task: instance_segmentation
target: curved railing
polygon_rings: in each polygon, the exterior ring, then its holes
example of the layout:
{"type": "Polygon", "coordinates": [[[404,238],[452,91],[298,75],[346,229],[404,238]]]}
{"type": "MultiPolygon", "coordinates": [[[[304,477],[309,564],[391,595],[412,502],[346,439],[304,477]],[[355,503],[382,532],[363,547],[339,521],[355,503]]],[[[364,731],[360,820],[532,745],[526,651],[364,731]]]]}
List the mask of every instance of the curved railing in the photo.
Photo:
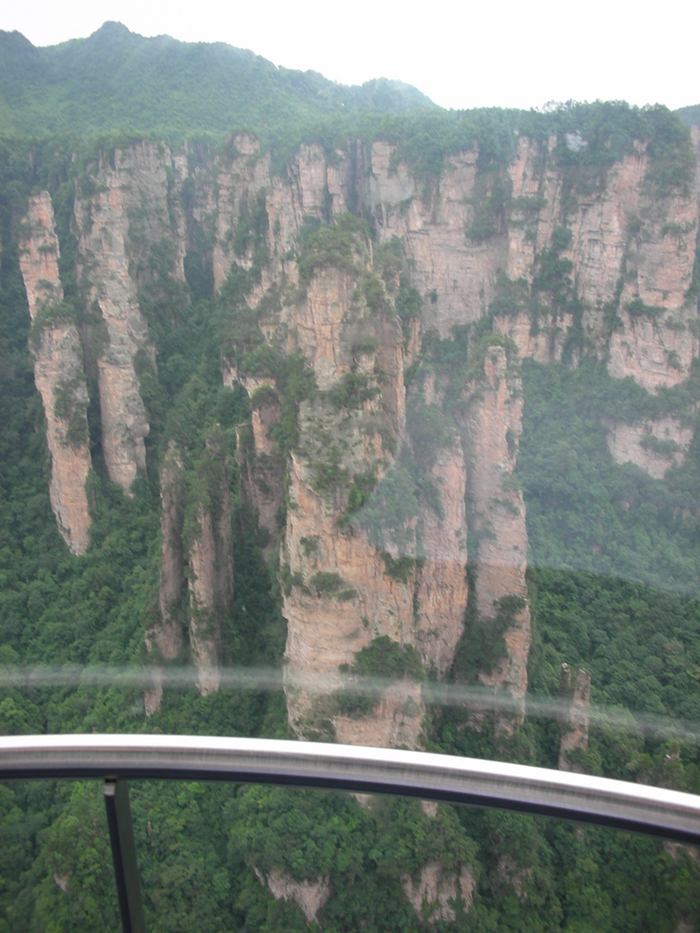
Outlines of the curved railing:
{"type": "Polygon", "coordinates": [[[506,808],[646,832],[689,843],[700,844],[700,797],[662,788],[530,766],[413,751],[279,740],[138,734],[118,735],[17,736],[0,738],[0,779],[33,778],[101,778],[105,783],[105,796],[124,930],[142,929],[138,905],[138,879],[126,788],[126,778],[170,778],[282,784],[412,796],[482,806],[506,808]]]}
{"type": "Polygon", "coordinates": [[[0,779],[54,777],[171,778],[293,784],[367,792],[385,792],[540,813],[660,834],[687,842],[700,843],[700,797],[671,790],[581,774],[508,763],[413,751],[282,740],[136,734],[112,735],[77,735],[0,737],[0,779]]]}

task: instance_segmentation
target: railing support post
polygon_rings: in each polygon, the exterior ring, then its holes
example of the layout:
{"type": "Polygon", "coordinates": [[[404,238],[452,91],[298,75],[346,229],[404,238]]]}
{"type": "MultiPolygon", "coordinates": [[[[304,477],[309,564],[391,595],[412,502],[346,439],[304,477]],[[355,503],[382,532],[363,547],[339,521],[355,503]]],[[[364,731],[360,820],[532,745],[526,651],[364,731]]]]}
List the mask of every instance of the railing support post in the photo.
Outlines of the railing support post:
{"type": "Polygon", "coordinates": [[[145,933],[143,907],[133,831],[127,783],[124,779],[107,778],[104,782],[103,789],[121,919],[124,933],[145,933]]]}

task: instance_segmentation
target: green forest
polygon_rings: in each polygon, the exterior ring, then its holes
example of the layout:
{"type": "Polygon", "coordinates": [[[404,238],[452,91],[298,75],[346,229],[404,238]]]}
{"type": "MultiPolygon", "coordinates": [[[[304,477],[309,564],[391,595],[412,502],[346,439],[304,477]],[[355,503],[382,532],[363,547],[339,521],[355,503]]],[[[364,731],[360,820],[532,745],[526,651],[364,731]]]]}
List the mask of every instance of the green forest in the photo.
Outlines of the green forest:
{"type": "MultiPolygon", "coordinates": [[[[278,69],[249,52],[138,38],[116,24],[106,24],[95,36],[39,51],[17,34],[0,34],[5,61],[0,82],[0,733],[141,732],[293,738],[282,691],[226,686],[206,697],[189,688],[166,690],[160,710],[146,719],[141,688],[111,684],[3,686],[2,671],[43,665],[141,667],[149,662],[143,637],[157,616],[160,551],[160,471],[168,440],[178,440],[192,512],[220,481],[203,453],[213,435],[227,452],[234,563],[233,605],[222,621],[222,665],[282,669],[286,637],[281,592],[293,584],[270,556],[269,540],[244,492],[237,450],[246,443],[253,408],[266,400],[221,383],[222,357],[233,356],[243,373],[274,373],[281,418],[276,427],[277,453],[284,463],[297,448],[300,404],[316,397],[336,411],[360,407],[377,393],[355,372],[322,396],[303,358],[272,352],[247,301],[265,264],[263,211],[251,207],[236,233],[235,254],[256,253],[251,267],[236,267],[218,294],[198,253],[186,258],[186,285],[155,274],[138,296],[158,358],[138,374],[150,425],[146,468],[128,496],[105,475],[94,386],[88,422],[93,469],[88,488],[92,524],[89,550],[79,558],[68,553],[51,510],[45,418],[33,375],[29,310],[19,265],[17,228],[31,193],[47,189],[55,210],[66,304],[85,323],[75,268],[74,192],[92,155],[144,135],[175,139],[200,137],[204,150],[216,152],[232,129],[256,131],[281,174],[299,141],[319,141],[329,150],[348,138],[387,139],[425,185],[435,184],[449,154],[478,146],[481,176],[490,181],[465,239],[478,244],[498,235],[511,195],[492,181],[512,159],[518,134],[558,139],[555,153],[573,196],[594,191],[607,170],[643,138],[649,147],[649,188],[661,199],[690,189],[695,174],[685,125],[664,107],[637,109],[623,104],[569,105],[547,114],[521,111],[443,112],[411,87],[382,81],[347,89],[313,74],[278,69]],[[590,143],[574,153],[562,141],[575,129],[590,143]]],[[[693,853],[647,837],[503,811],[441,805],[433,817],[414,800],[385,797],[364,806],[349,794],[260,786],[207,785],[191,782],[131,782],[130,789],[148,930],[299,930],[639,931],[684,929],[700,917],[700,870],[693,853]],[[473,904],[450,921],[413,910],[401,884],[431,861],[452,872],[468,865],[474,881],[473,904]],[[276,900],[259,878],[277,870],[299,883],[325,879],[331,893],[312,924],[291,900],[276,900]]],[[[698,360],[684,383],[651,395],[630,378],[614,379],[581,337],[559,363],[522,362],[523,428],[515,475],[525,501],[529,545],[527,585],[534,626],[527,678],[533,698],[557,699],[562,661],[591,672],[593,705],[611,713],[592,724],[589,747],[576,762],[586,772],[700,793],[700,588],[700,453],[698,360]],[[631,463],[615,464],[605,440],[608,424],[677,415],[695,432],[684,462],[655,480],[631,463]],[[673,719],[677,735],[645,727],[673,719]]],[[[101,790],[97,782],[23,782],[0,785],[0,931],[117,930],[118,914],[101,790]]],[[[374,217],[309,218],[297,246],[301,288],[323,267],[355,273],[368,254],[397,274],[392,312],[407,336],[425,301],[411,285],[398,250],[381,249],[374,217]]],[[[494,729],[469,729],[462,709],[430,709],[423,744],[431,751],[557,767],[559,724],[533,715],[507,740],[494,729]]],[[[488,315],[442,339],[428,333],[411,378],[430,370],[456,393],[482,366],[500,304],[517,305],[518,283],[504,283],[488,315]]],[[[540,258],[529,309],[535,323],[548,307],[577,314],[564,253],[567,229],[540,258]]],[[[348,676],[424,677],[416,651],[377,638],[346,672],[348,676]]],[[[413,414],[412,431],[436,451],[451,437],[452,417],[426,405],[413,414]]],[[[469,615],[448,683],[472,686],[479,620],[469,615]]],[[[371,474],[357,474],[349,494],[347,519],[386,491],[371,474]]],[[[401,464],[396,509],[404,508],[432,461],[401,464]]],[[[362,298],[377,317],[386,312],[384,288],[376,277],[361,280],[362,298]]],[[[397,558],[383,551],[387,574],[404,583],[420,558],[397,558]]],[[[366,697],[341,697],[347,713],[367,713],[366,697]]],[[[315,590],[342,590],[342,581],[317,573],[315,590]]]]}

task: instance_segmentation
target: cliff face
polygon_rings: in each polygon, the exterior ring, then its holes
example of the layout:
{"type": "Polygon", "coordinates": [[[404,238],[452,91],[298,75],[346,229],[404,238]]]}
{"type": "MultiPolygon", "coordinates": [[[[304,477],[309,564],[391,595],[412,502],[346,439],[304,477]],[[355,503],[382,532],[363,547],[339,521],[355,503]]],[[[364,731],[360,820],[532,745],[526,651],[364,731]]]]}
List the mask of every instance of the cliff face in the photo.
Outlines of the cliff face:
{"type": "MultiPolygon", "coordinates": [[[[380,238],[400,237],[413,264],[413,281],[422,295],[431,295],[423,315],[423,325],[448,336],[452,326],[483,318],[497,293],[497,276],[543,290],[542,262],[553,249],[568,266],[566,272],[576,298],[582,303],[583,331],[597,354],[608,356],[611,375],[618,377],[631,376],[648,390],[676,384],[687,377],[691,360],[698,354],[697,339],[688,326],[695,316],[695,308],[685,300],[692,280],[698,224],[698,176],[684,194],[660,196],[648,181],[649,160],[644,144],[638,143],[631,154],[611,166],[593,190],[578,191],[557,161],[555,137],[546,143],[520,138],[516,155],[503,178],[479,171],[477,151],[449,158],[439,179],[427,192],[403,165],[395,166],[390,145],[379,142],[372,147],[365,197],[376,218],[380,238]],[[604,311],[607,307],[621,318],[611,336],[604,311]],[[565,227],[568,239],[561,242],[556,233],[565,227]]],[[[495,326],[512,335],[522,355],[544,361],[561,356],[564,340],[574,321],[571,311],[545,296],[536,327],[512,300],[495,326]]]]}
{"type": "Polygon", "coordinates": [[[138,473],[146,470],[145,438],[150,431],[137,371],[144,359],[154,360],[154,353],[139,300],[139,290],[151,276],[150,264],[160,259],[175,280],[184,281],[184,222],[177,197],[170,188],[182,169],[183,156],[172,156],[164,145],[143,143],[126,150],[115,150],[111,160],[103,156],[94,167],[88,181],[78,186],[75,203],[75,223],[78,233],[78,278],[84,292],[85,306],[93,321],[90,338],[95,348],[101,422],[101,442],[108,477],[128,492],[138,473]]]}
{"type": "MultiPolygon", "coordinates": [[[[184,633],[181,619],[178,614],[185,584],[185,564],[182,541],[185,503],[185,494],[182,459],[177,446],[171,441],[163,462],[160,481],[161,519],[161,553],[158,608],[160,613],[157,620],[148,630],[145,638],[147,650],[153,661],[174,661],[180,656],[184,641],[184,633]]],[[[156,665],[153,686],[145,693],[144,702],[146,714],[150,716],[159,709],[163,692],[163,670],[156,665]]]]}
{"type": "Polygon", "coordinates": [[[654,199],[648,187],[643,187],[639,197],[638,215],[628,219],[627,231],[628,235],[619,315],[621,322],[612,335],[610,343],[609,372],[618,379],[629,375],[649,391],[680,384],[688,376],[693,359],[698,356],[697,307],[687,296],[692,282],[698,232],[698,170],[687,193],[654,199]]]}
{"type": "Polygon", "coordinates": [[[402,885],[408,899],[418,916],[424,918],[430,926],[441,922],[454,923],[456,919],[455,903],[461,902],[463,909],[468,910],[472,903],[476,881],[467,868],[463,866],[460,871],[447,871],[437,862],[430,862],[423,867],[417,879],[406,876],[402,877],[402,885]]]}
{"type": "MultiPolygon", "coordinates": [[[[162,703],[166,665],[192,659],[201,695],[217,691],[232,622],[234,573],[229,470],[234,467],[238,504],[251,507],[267,536],[266,559],[278,575],[286,633],[284,680],[289,725],[297,737],[416,749],[431,739],[424,680],[468,680],[513,709],[496,717],[496,737],[512,737],[525,716],[532,623],[527,586],[527,516],[517,470],[524,404],[520,372],[523,361],[573,366],[593,356],[613,379],[633,379],[644,417],[606,422],[608,452],[616,463],[632,463],[658,481],[683,463],[693,442],[687,408],[674,404],[688,389],[700,348],[693,274],[698,228],[698,179],[661,190],[654,178],[654,153],[643,139],[592,172],[570,161],[582,140],[517,137],[509,164],[497,164],[477,147],[446,157],[440,171],[420,173],[388,141],[351,142],[335,151],[316,145],[301,145],[280,175],[254,138],[239,134],[226,149],[141,143],[98,157],[76,184],[73,223],[77,249],[75,309],[65,304],[51,199],[47,192],[30,198],[19,256],[33,327],[32,348],[36,384],[44,406],[51,463],[51,504],[68,547],[78,555],[88,547],[90,520],[85,485],[91,466],[86,414],[91,391],[96,465],[128,495],[140,474],[160,477],[160,588],[144,635],[155,678],[144,699],[148,716],[162,703]],[[192,371],[205,385],[205,407],[186,393],[192,371]],[[236,412],[223,431],[216,428],[222,410],[236,412]]],[[[450,924],[473,903],[474,872],[431,861],[399,880],[422,923],[450,924]]],[[[588,746],[590,676],[565,670],[558,767],[576,771],[588,746]]],[[[280,871],[257,875],[277,899],[293,900],[312,924],[331,894],[328,877],[299,882],[280,871]]],[[[503,854],[494,871],[525,901],[535,870],[503,854]]],[[[456,727],[486,730],[490,718],[467,708],[456,727]]]]}
{"type": "Polygon", "coordinates": [[[479,674],[479,680],[486,686],[507,691],[513,698],[516,721],[522,721],[527,683],[527,661],[531,640],[531,624],[525,575],[527,560],[527,537],[524,502],[515,474],[518,447],[522,422],[522,388],[518,375],[509,364],[506,350],[499,345],[487,348],[482,373],[471,400],[464,435],[470,483],[467,494],[468,520],[477,545],[473,557],[476,595],[475,606],[479,627],[487,626],[491,653],[491,666],[485,666],[479,674]]]}
{"type": "Polygon", "coordinates": [[[464,454],[458,439],[453,437],[450,444],[439,451],[429,476],[438,494],[438,510],[426,502],[422,504],[419,517],[421,525],[420,558],[421,562],[415,593],[416,648],[425,666],[442,676],[449,672],[463,631],[464,611],[468,601],[465,496],[467,477],[464,454]]]}
{"type": "MultiPolygon", "coordinates": [[[[219,663],[221,647],[221,619],[230,612],[233,598],[233,564],[230,510],[226,470],[223,481],[217,485],[218,501],[211,505],[201,505],[196,514],[197,527],[189,552],[190,642],[194,663],[198,670],[198,688],[202,695],[216,691],[220,682],[219,663]]],[[[222,457],[221,451],[213,451],[213,456],[222,457]]]]}
{"type": "Polygon", "coordinates": [[[91,466],[88,438],[87,413],[88,397],[84,373],[82,344],[74,316],[65,302],[58,266],[59,245],[55,230],[52,201],[47,191],[30,198],[20,245],[20,264],[33,325],[31,345],[36,386],[42,399],[47,429],[47,444],[51,458],[50,499],[60,533],[73,554],[83,554],[89,542],[90,516],[85,485],[91,466]]]}
{"type": "MultiPolygon", "coordinates": [[[[377,366],[378,348],[366,338],[361,350],[353,350],[353,338],[370,318],[366,301],[355,294],[355,284],[349,275],[331,269],[322,271],[312,279],[300,307],[289,312],[295,323],[295,349],[301,352],[313,370],[319,392],[314,400],[301,403],[298,451],[292,454],[283,558],[289,581],[284,599],[284,613],[288,623],[286,658],[287,695],[290,720],[301,734],[318,718],[317,704],[297,683],[299,675],[321,673],[329,676],[331,686],[341,687],[340,665],[352,665],[356,654],[382,635],[399,645],[416,645],[413,598],[415,583],[415,543],[407,541],[409,566],[401,579],[390,575],[374,530],[384,516],[371,516],[371,498],[364,502],[368,489],[396,475],[396,448],[404,418],[404,391],[400,371],[387,371],[377,366]],[[359,503],[351,502],[353,489],[360,490],[359,503]]],[[[384,742],[416,745],[421,717],[390,690],[364,724],[344,716],[330,716],[339,739],[384,742]]],[[[400,331],[395,327],[391,339],[400,346],[400,331]]],[[[407,556],[404,550],[395,552],[396,559],[407,556]]],[[[387,540],[387,551],[397,545],[387,540]]]]}
{"type": "Polygon", "coordinates": [[[147,715],[158,710],[162,697],[162,670],[158,663],[178,661],[187,642],[197,674],[197,688],[202,695],[217,691],[220,681],[221,623],[231,610],[233,598],[233,558],[229,488],[229,467],[224,438],[215,428],[206,439],[203,451],[197,451],[195,462],[186,468],[183,455],[174,441],[170,442],[163,460],[160,477],[161,497],[161,561],[158,616],[146,633],[146,647],[156,665],[154,683],[144,696],[147,715]]]}
{"type": "Polygon", "coordinates": [[[249,443],[243,430],[238,431],[238,461],[244,494],[257,513],[259,524],[268,532],[271,549],[275,547],[279,533],[278,517],[283,503],[284,483],[286,465],[270,435],[280,420],[280,403],[272,386],[267,381],[253,390],[250,379],[245,379],[244,384],[252,399],[250,434],[249,443]],[[257,389],[269,390],[255,396],[257,389]]]}
{"type": "Polygon", "coordinates": [[[693,429],[677,418],[671,417],[654,419],[644,419],[641,423],[631,424],[618,423],[610,426],[606,438],[609,450],[616,463],[631,463],[637,466],[655,479],[662,479],[671,467],[682,465],[693,438],[693,429]]]}
{"type": "MultiPolygon", "coordinates": [[[[525,507],[516,476],[523,403],[518,368],[521,359],[574,364],[585,354],[599,358],[614,378],[630,377],[650,393],[685,383],[697,354],[697,310],[690,291],[698,228],[698,180],[662,190],[654,179],[654,154],[643,139],[588,175],[570,160],[587,141],[570,134],[565,139],[517,137],[510,164],[497,166],[476,148],[446,157],[441,171],[427,179],[408,165],[389,141],[353,142],[331,153],[316,145],[302,145],[279,176],[254,138],[238,134],[225,152],[144,142],[99,158],[76,188],[77,273],[83,299],[82,337],[92,350],[101,414],[101,441],[107,473],[127,492],[145,465],[149,425],[138,377],[159,362],[149,324],[149,296],[159,283],[217,298],[229,312],[232,347],[222,348],[222,381],[245,388],[251,400],[251,423],[237,432],[241,490],[269,534],[268,557],[279,562],[288,632],[286,678],[290,722],[299,735],[321,734],[379,744],[419,745],[424,711],[415,669],[379,694],[372,712],[349,714],[340,694],[319,704],[306,675],[327,674],[331,691],[343,691],[342,665],[355,675],[385,638],[398,658],[414,658],[441,677],[451,669],[468,615],[475,628],[474,676],[480,684],[513,697],[515,724],[523,717],[531,633],[526,581],[527,539],[525,507]],[[457,376],[453,357],[465,328],[469,328],[457,376]],[[241,319],[251,326],[241,339],[241,319]]],[[[214,619],[230,610],[232,564],[227,483],[203,506],[176,477],[181,471],[172,449],[161,465],[163,551],[159,624],[148,641],[165,661],[178,654],[186,635],[179,622],[183,591],[189,586],[189,640],[205,692],[215,688],[220,635],[214,619]]],[[[59,372],[70,379],[77,410],[87,405],[76,325],[58,321],[43,330],[34,365],[45,406],[52,459],[52,503],[71,548],[84,550],[89,520],[83,490],[89,464],[88,445],[61,446],[54,399],[59,372]]],[[[656,478],[681,461],[692,439],[685,423],[671,415],[632,424],[610,424],[608,444],[615,461],[635,463],[656,478]]],[[[33,317],[43,301],[61,298],[48,196],[32,200],[22,265],[33,317]]]]}
{"type": "Polygon", "coordinates": [[[255,868],[255,873],[261,883],[265,884],[270,892],[276,900],[285,900],[294,902],[301,910],[308,923],[313,923],[318,913],[330,896],[331,890],[328,878],[322,878],[316,881],[297,881],[282,871],[273,869],[266,874],[255,868]]]}
{"type": "Polygon", "coordinates": [[[171,442],[163,462],[161,473],[161,566],[159,592],[159,608],[162,622],[158,634],[158,648],[165,660],[172,660],[177,657],[182,645],[180,627],[174,617],[176,609],[181,598],[185,581],[183,545],[182,541],[185,499],[182,459],[176,445],[171,442]]]}
{"type": "Polygon", "coordinates": [[[387,143],[378,142],[372,145],[365,195],[367,205],[376,218],[379,236],[384,241],[398,236],[404,244],[412,270],[411,280],[420,294],[429,298],[425,305],[422,320],[424,329],[436,328],[441,336],[449,337],[452,326],[474,322],[486,314],[493,296],[496,274],[506,260],[507,247],[504,236],[498,235],[487,241],[470,240],[465,235],[474,220],[474,203],[479,197],[477,186],[477,150],[448,157],[444,170],[434,185],[427,188],[413,176],[405,165],[394,166],[394,148],[387,143]]]}
{"type": "Polygon", "coordinates": [[[560,769],[572,771],[582,771],[580,764],[576,761],[574,753],[578,751],[584,752],[588,749],[590,710],[591,674],[583,669],[573,670],[564,662],[561,671],[560,693],[563,706],[563,712],[558,765],[560,769]]]}

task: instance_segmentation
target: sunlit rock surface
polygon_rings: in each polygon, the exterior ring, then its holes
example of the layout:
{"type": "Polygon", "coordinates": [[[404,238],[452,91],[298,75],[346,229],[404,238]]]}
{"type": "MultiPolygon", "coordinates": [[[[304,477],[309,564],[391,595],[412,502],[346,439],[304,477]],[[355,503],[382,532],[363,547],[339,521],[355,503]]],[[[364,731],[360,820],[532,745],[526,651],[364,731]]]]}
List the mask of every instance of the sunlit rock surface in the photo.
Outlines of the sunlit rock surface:
{"type": "Polygon", "coordinates": [[[20,264],[33,326],[31,343],[35,382],[42,400],[46,422],[47,444],[51,458],[50,499],[60,532],[71,552],[81,555],[88,548],[91,521],[85,484],[91,468],[87,419],[88,400],[80,336],[74,314],[64,304],[64,294],[59,272],[59,243],[55,231],[53,207],[49,193],[45,191],[30,198],[20,243],[20,264]]]}

